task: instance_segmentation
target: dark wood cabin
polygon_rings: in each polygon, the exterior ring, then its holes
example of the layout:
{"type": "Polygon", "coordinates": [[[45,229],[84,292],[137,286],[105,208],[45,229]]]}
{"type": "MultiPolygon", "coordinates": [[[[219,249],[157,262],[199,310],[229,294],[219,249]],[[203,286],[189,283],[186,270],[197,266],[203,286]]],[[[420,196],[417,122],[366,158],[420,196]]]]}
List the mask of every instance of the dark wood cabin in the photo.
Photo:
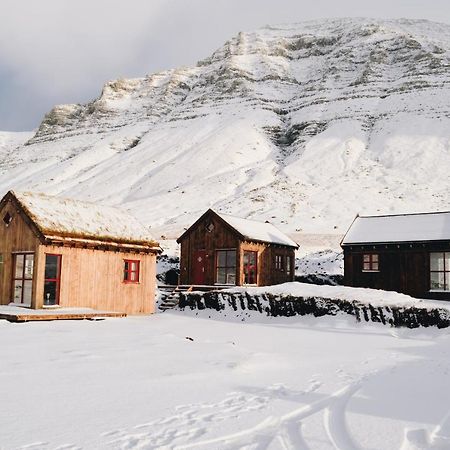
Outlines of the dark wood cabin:
{"type": "Polygon", "coordinates": [[[181,244],[180,275],[180,285],[218,285],[235,286],[251,285],[258,286],[278,284],[294,280],[295,264],[295,250],[299,247],[296,243],[270,223],[264,223],[225,215],[209,209],[188,229],[176,241],[181,244]]]}
{"type": "Polygon", "coordinates": [[[134,314],[155,312],[155,289],[156,255],[160,250],[158,244],[150,239],[146,228],[128,213],[119,209],[90,203],[33,193],[16,193],[9,191],[0,202],[0,305],[12,304],[37,309],[49,307],[62,307],[89,308],[134,314]]]}
{"type": "Polygon", "coordinates": [[[341,242],[344,254],[344,282],[346,286],[373,288],[400,292],[418,298],[426,298],[444,300],[450,300],[450,212],[377,216],[357,216],[341,242]]]}

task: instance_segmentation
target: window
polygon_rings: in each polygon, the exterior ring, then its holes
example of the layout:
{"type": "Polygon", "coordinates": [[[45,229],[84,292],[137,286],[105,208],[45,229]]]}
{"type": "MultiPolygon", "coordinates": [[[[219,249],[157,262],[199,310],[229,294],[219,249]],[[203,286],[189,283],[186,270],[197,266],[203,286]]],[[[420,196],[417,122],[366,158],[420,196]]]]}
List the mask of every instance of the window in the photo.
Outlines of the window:
{"type": "Polygon", "coordinates": [[[290,256],[286,256],[286,271],[287,275],[291,275],[292,271],[291,261],[291,257],[290,256]]]}
{"type": "Polygon", "coordinates": [[[124,279],[123,277],[124,282],[129,283],[139,283],[140,261],[136,260],[124,260],[124,279]]]}
{"type": "Polygon", "coordinates": [[[258,253],[254,251],[244,251],[243,258],[244,280],[244,284],[257,284],[257,257],[258,253]]]}
{"type": "Polygon", "coordinates": [[[275,269],[281,271],[285,270],[284,269],[283,260],[283,255],[275,255],[275,269]]]}
{"type": "Polygon", "coordinates": [[[11,223],[13,219],[12,215],[8,212],[7,211],[3,218],[3,221],[7,227],[10,223],[11,223]]]}
{"type": "Polygon", "coordinates": [[[61,262],[62,256],[57,254],[46,254],[45,267],[44,291],[44,295],[43,304],[46,306],[50,306],[59,304],[60,281],[61,267],[61,262]]]}
{"type": "Polygon", "coordinates": [[[365,272],[378,272],[379,270],[379,255],[375,253],[371,253],[369,254],[363,254],[363,267],[362,271],[365,272]]]}
{"type": "Polygon", "coordinates": [[[14,294],[13,302],[31,306],[33,272],[34,270],[34,254],[15,254],[13,281],[14,294]]]}
{"type": "Polygon", "coordinates": [[[430,290],[439,291],[450,291],[450,252],[438,252],[434,253],[430,253],[430,290]]]}
{"type": "Polygon", "coordinates": [[[235,248],[230,250],[216,250],[216,283],[221,284],[236,285],[236,252],[235,248]]]}

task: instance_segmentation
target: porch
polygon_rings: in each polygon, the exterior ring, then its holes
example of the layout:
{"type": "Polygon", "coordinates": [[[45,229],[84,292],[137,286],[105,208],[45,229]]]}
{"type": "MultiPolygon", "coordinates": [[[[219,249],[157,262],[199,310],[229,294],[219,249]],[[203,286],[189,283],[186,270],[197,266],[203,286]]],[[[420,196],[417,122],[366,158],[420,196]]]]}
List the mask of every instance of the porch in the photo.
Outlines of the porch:
{"type": "Polygon", "coordinates": [[[115,318],[126,317],[126,313],[122,312],[105,311],[88,308],[54,308],[34,309],[13,305],[0,305],[0,319],[6,320],[10,322],[50,321],[53,320],[81,320],[85,319],[92,320],[100,320],[106,318],[117,317],[115,318]]]}

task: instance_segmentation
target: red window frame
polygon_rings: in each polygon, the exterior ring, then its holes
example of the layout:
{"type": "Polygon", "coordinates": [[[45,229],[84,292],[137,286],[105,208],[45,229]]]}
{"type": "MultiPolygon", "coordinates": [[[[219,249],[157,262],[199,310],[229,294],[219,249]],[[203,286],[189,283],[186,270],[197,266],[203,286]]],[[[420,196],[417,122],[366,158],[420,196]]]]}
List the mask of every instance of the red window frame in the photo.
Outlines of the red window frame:
{"type": "Polygon", "coordinates": [[[250,251],[244,250],[243,255],[243,260],[244,284],[248,284],[255,285],[257,284],[258,274],[258,252],[256,251],[250,251]],[[245,254],[251,254],[254,259],[254,264],[248,263],[245,262],[245,254]],[[250,277],[250,272],[253,272],[254,282],[249,284],[248,280],[250,277]]]}
{"type": "Polygon", "coordinates": [[[139,283],[140,281],[140,260],[138,260],[124,259],[124,269],[123,282],[126,283],[139,283]],[[132,268],[134,263],[135,265],[136,263],[136,268],[134,269],[132,268]],[[127,269],[127,265],[128,263],[128,267],[127,269]],[[133,274],[135,275],[133,278],[133,274]]]}
{"type": "Polygon", "coordinates": [[[45,256],[55,256],[57,259],[57,265],[56,278],[45,278],[45,271],[44,274],[44,284],[47,282],[53,282],[56,284],[55,299],[55,305],[59,305],[60,301],[60,288],[61,272],[62,260],[62,256],[61,254],[57,254],[45,253],[45,256]]]}
{"type": "Polygon", "coordinates": [[[362,271],[365,272],[379,272],[379,254],[377,253],[364,253],[362,256],[362,271]]]}

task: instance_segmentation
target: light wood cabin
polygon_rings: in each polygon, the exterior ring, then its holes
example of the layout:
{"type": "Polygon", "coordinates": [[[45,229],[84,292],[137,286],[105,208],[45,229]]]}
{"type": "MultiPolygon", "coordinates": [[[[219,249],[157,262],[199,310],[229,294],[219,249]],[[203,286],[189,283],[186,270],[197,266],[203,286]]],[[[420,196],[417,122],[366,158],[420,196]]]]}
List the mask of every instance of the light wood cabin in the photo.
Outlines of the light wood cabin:
{"type": "Polygon", "coordinates": [[[155,312],[156,255],[159,251],[158,245],[147,236],[147,230],[126,212],[110,207],[38,194],[10,192],[0,201],[0,305],[12,303],[36,309],[48,307],[87,307],[99,310],[123,312],[130,314],[146,314],[155,312]]]}
{"type": "Polygon", "coordinates": [[[218,213],[210,209],[197,220],[177,241],[181,246],[180,271],[180,284],[187,285],[235,285],[239,286],[250,285],[259,286],[270,285],[293,281],[295,273],[295,250],[299,247],[296,243],[271,224],[238,218],[218,213]]]}

